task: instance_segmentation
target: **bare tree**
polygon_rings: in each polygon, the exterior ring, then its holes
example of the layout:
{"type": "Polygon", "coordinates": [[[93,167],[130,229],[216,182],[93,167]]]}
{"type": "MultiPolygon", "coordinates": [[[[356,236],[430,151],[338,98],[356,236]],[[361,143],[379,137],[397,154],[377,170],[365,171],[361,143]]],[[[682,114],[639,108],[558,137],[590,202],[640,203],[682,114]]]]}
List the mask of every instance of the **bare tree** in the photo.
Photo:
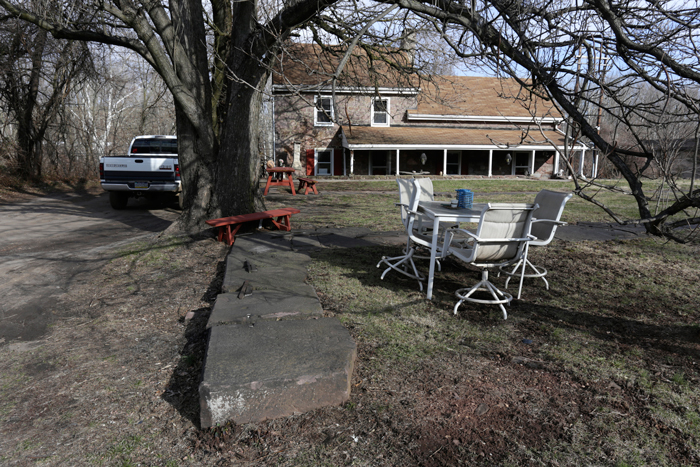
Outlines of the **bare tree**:
{"type": "Polygon", "coordinates": [[[51,171],[50,175],[65,178],[95,178],[98,173],[98,160],[100,156],[125,154],[129,143],[136,134],[173,134],[175,130],[172,101],[168,92],[159,76],[136,55],[125,50],[102,46],[91,47],[92,69],[87,78],[71,87],[70,92],[58,109],[55,120],[47,130],[42,148],[46,167],[51,171]]]}
{"type": "MultiPolygon", "coordinates": [[[[207,217],[253,211],[262,207],[258,184],[259,118],[265,84],[274,68],[275,58],[286,50],[294,32],[318,43],[360,48],[365,52],[363,65],[370,68],[381,62],[392,70],[411,72],[421,66],[429,70],[431,43],[413,53],[413,60],[405,60],[400,41],[411,40],[408,31],[426,31],[445,42],[454,56],[494,73],[517,78],[534,95],[553,100],[569,121],[567,135],[573,141],[590,140],[626,181],[639,211],[639,219],[624,219],[609,211],[618,222],[641,222],[650,233],[683,240],[674,233],[675,226],[699,224],[700,191],[694,187],[678,193],[674,202],[653,215],[644,188],[645,178],[654,163],[654,152],[632,123],[642,112],[663,114],[666,105],[641,104],[630,98],[630,90],[649,85],[668,101],[678,102],[690,121],[698,121],[697,86],[700,82],[700,58],[695,43],[700,7],[696,4],[681,7],[667,2],[612,2],[605,0],[470,0],[389,0],[358,3],[335,0],[251,1],[235,2],[212,0],[209,8],[196,1],[172,0],[167,5],[157,0],[77,1],[49,10],[38,3],[29,7],[12,0],[0,0],[0,4],[8,13],[51,32],[54,37],[116,45],[138,52],[162,78],[174,97],[185,192],[185,207],[180,226],[195,231],[207,217]],[[614,120],[639,145],[627,147],[600,128],[604,117],[614,120]]],[[[591,181],[576,186],[577,195],[605,207],[585,190],[591,181]]],[[[338,71],[328,70],[328,83],[338,79],[338,71]]]]}
{"type": "Polygon", "coordinates": [[[10,18],[4,18],[0,25],[0,42],[5,45],[0,51],[0,94],[5,102],[12,118],[16,124],[15,134],[17,146],[15,166],[21,178],[38,180],[42,178],[43,159],[42,144],[46,133],[57,112],[68,95],[72,86],[85,74],[85,70],[89,65],[89,54],[84,44],[68,41],[59,42],[48,35],[47,30],[10,18]]]}
{"type": "MultiPolygon", "coordinates": [[[[573,138],[590,140],[624,178],[639,210],[639,219],[625,219],[609,211],[621,223],[642,223],[650,233],[682,240],[674,231],[676,227],[699,224],[700,191],[693,187],[677,193],[677,200],[654,215],[650,209],[650,196],[644,191],[644,181],[654,163],[654,153],[633,123],[636,118],[642,116],[650,123],[658,120],[670,108],[665,101],[678,103],[687,121],[699,121],[697,88],[700,83],[700,57],[696,44],[700,7],[695,3],[689,6],[665,2],[634,2],[599,0],[570,1],[566,0],[473,0],[469,2],[396,0],[392,2],[423,17],[434,18],[446,42],[458,56],[480,59],[482,65],[497,74],[515,77],[534,94],[542,94],[552,99],[569,119],[569,135],[573,138]],[[597,108],[604,105],[602,111],[638,143],[635,148],[626,148],[617,140],[598,130],[597,108]],[[662,98],[654,102],[644,102],[632,97],[644,86],[652,87],[662,98]]],[[[575,188],[578,195],[604,207],[595,197],[587,194],[584,184],[575,188]]]]}

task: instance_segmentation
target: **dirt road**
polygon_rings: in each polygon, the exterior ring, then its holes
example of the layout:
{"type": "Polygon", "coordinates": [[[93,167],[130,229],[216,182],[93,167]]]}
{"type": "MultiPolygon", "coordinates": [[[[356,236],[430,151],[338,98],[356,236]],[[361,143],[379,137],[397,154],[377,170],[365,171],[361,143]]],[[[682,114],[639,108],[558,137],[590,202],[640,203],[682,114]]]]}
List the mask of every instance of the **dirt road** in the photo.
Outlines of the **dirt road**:
{"type": "Polygon", "coordinates": [[[92,194],[60,194],[0,206],[0,345],[19,340],[35,340],[44,334],[52,318],[52,308],[71,285],[84,280],[109,257],[109,252],[123,242],[164,230],[179,214],[175,209],[131,200],[127,209],[118,212],[111,208],[105,193],[92,194]]]}

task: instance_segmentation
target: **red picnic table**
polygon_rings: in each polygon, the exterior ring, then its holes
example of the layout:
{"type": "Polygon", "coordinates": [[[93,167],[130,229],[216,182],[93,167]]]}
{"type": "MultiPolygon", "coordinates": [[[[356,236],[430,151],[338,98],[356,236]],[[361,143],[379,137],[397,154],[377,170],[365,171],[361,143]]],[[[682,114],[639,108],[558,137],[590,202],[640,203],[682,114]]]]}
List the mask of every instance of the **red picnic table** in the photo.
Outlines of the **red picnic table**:
{"type": "Polygon", "coordinates": [[[266,185],[263,196],[267,196],[270,186],[289,186],[291,189],[293,195],[296,195],[292,174],[296,171],[293,167],[269,167],[265,169],[268,173],[268,177],[266,185]],[[273,180],[273,176],[278,173],[287,174],[287,180],[273,180]]]}

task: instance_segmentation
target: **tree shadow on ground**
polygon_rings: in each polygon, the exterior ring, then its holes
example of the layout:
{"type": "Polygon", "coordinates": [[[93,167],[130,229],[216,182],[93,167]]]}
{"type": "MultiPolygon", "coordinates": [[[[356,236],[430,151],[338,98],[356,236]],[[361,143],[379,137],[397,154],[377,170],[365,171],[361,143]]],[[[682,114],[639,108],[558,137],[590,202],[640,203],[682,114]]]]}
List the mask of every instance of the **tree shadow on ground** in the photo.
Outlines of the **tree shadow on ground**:
{"type": "Polygon", "coordinates": [[[519,306],[521,316],[540,323],[546,323],[559,328],[565,328],[572,331],[585,332],[602,341],[613,341],[620,344],[650,348],[700,358],[700,338],[699,329],[696,325],[674,324],[652,324],[646,323],[626,317],[604,316],[578,311],[567,310],[556,307],[537,305],[531,303],[521,302],[519,306]]]}
{"type": "Polygon", "coordinates": [[[170,379],[161,397],[170,404],[184,417],[190,420],[196,427],[200,429],[200,412],[199,387],[205,362],[209,335],[207,324],[217,296],[221,292],[226,266],[226,259],[217,263],[216,273],[202,296],[202,301],[207,302],[209,306],[187,311],[180,321],[187,324],[184,334],[186,341],[179,353],[181,357],[176,368],[172,372],[170,379]]]}
{"type": "MultiPolygon", "coordinates": [[[[656,324],[636,319],[616,311],[619,303],[601,303],[598,309],[590,312],[565,309],[545,304],[555,292],[536,285],[520,300],[514,299],[506,309],[510,318],[504,321],[499,306],[464,302],[454,319],[466,319],[475,324],[502,326],[517,320],[518,325],[533,329],[541,325],[587,333],[598,340],[691,356],[700,360],[700,327],[671,320],[656,324]]],[[[386,248],[374,247],[354,249],[354,261],[349,261],[342,255],[321,253],[324,260],[350,270],[345,277],[359,280],[362,287],[381,287],[391,291],[407,294],[405,302],[385,309],[365,310],[374,313],[390,313],[396,309],[416,304],[425,299],[425,281],[423,292],[419,291],[418,282],[391,270],[382,281],[380,277],[385,267],[375,268],[382,255],[397,256],[401,253],[401,247],[395,246],[386,248]],[[419,292],[423,298],[415,297],[419,292]]],[[[436,272],[432,301],[426,301],[430,309],[447,311],[450,315],[457,300],[453,294],[457,289],[477,284],[481,272],[466,267],[449,258],[442,263],[442,272],[436,272]]],[[[427,276],[428,264],[426,260],[416,260],[417,266],[427,276]]],[[[491,279],[503,291],[503,279],[491,274],[491,279]]]]}

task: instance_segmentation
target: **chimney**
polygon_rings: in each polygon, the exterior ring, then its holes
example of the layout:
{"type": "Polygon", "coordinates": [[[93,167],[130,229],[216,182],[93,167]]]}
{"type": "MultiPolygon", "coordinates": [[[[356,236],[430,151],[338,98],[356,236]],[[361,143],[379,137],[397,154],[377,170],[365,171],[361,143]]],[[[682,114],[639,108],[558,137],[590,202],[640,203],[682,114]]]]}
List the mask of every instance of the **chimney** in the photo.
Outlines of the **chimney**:
{"type": "Polygon", "coordinates": [[[414,63],[416,47],[416,30],[405,30],[401,38],[399,49],[404,53],[407,58],[408,66],[413,67],[414,63]]]}

